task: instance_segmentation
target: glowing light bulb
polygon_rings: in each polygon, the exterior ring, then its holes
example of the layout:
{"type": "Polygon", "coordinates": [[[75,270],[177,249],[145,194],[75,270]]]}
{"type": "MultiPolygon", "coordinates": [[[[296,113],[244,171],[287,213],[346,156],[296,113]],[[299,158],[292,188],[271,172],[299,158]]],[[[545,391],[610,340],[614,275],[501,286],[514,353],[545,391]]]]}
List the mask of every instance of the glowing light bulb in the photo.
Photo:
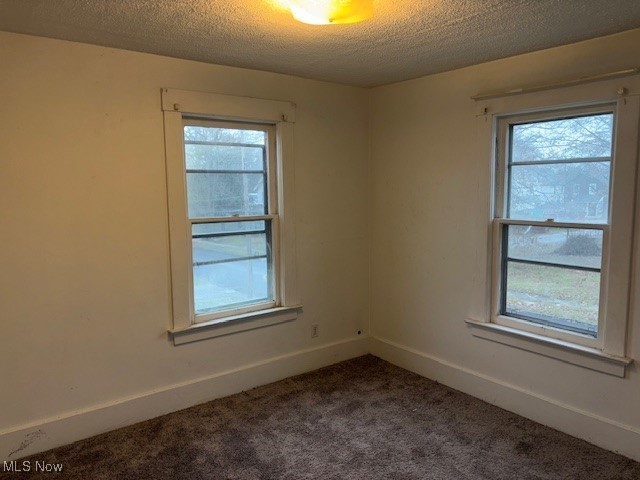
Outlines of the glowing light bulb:
{"type": "Polygon", "coordinates": [[[344,24],[361,22],[372,17],[373,13],[373,0],[289,0],[289,7],[295,19],[304,23],[317,25],[328,24],[344,24]]]}

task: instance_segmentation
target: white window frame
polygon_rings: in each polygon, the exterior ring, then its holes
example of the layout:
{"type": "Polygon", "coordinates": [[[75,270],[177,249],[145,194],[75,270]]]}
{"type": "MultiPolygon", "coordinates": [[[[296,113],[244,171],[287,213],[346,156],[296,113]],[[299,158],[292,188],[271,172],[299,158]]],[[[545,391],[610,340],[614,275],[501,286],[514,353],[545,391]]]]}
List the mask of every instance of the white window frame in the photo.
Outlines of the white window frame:
{"type": "MultiPolygon", "coordinates": [[[[257,303],[252,303],[246,306],[226,308],[209,313],[196,313],[194,309],[194,302],[190,301],[190,309],[189,316],[195,324],[204,323],[233,315],[238,315],[263,310],[280,306],[279,295],[280,291],[279,280],[281,275],[278,267],[279,247],[279,227],[276,152],[276,130],[274,125],[242,122],[232,122],[183,116],[183,127],[192,126],[197,126],[217,128],[225,128],[261,131],[265,133],[266,142],[265,146],[267,163],[267,213],[260,215],[239,215],[219,217],[199,218],[187,218],[189,233],[194,225],[201,224],[234,223],[252,221],[260,221],[269,222],[271,241],[268,247],[271,251],[271,260],[273,288],[273,299],[265,302],[257,303]]],[[[190,276],[189,285],[190,298],[194,299],[194,291],[193,276],[190,276]]],[[[190,263],[193,263],[191,242],[189,246],[190,263]]]]}
{"type": "Polygon", "coordinates": [[[634,77],[621,80],[610,80],[488,99],[481,102],[478,128],[479,140],[489,147],[483,151],[490,160],[487,175],[489,187],[485,190],[488,200],[488,232],[486,277],[488,288],[483,306],[473,307],[477,311],[485,311],[484,315],[466,320],[474,335],[617,376],[625,376],[625,367],[633,361],[625,356],[626,349],[632,274],[631,268],[636,195],[638,148],[638,129],[640,110],[640,79],[634,77]],[[596,338],[500,315],[502,242],[502,225],[520,223],[562,227],[561,222],[519,222],[502,218],[501,197],[505,194],[506,178],[502,169],[506,168],[505,149],[501,142],[506,139],[508,125],[524,115],[528,121],[538,116],[542,119],[552,117],[559,112],[594,112],[606,110],[614,111],[615,119],[613,145],[609,220],[607,225],[598,226],[604,233],[599,330],[596,338]]]}
{"type": "MultiPolygon", "coordinates": [[[[507,143],[510,126],[525,122],[537,122],[581,115],[594,115],[602,113],[613,113],[614,121],[611,163],[611,192],[629,187],[629,180],[613,174],[617,164],[616,146],[617,120],[616,103],[605,104],[586,107],[575,107],[549,110],[534,113],[496,116],[495,140],[496,144],[496,173],[494,187],[493,252],[494,262],[492,280],[492,321],[497,324],[522,330],[557,339],[604,350],[605,325],[609,323],[607,303],[627,302],[628,295],[618,290],[608,281],[609,259],[611,254],[610,241],[612,218],[622,218],[625,214],[625,204],[610,202],[608,224],[569,222],[520,220],[506,218],[506,209],[508,186],[507,164],[509,155],[507,143]],[[531,225],[540,227],[571,228],[579,228],[603,231],[602,263],[600,275],[601,280],[598,330],[596,338],[567,330],[539,324],[501,314],[503,263],[503,230],[510,225],[531,225]]],[[[628,256],[630,252],[615,251],[615,255],[628,256]]],[[[573,188],[575,194],[575,184],[573,188]]]]}
{"type": "MultiPolygon", "coordinates": [[[[288,102],[170,89],[162,89],[162,106],[164,117],[165,147],[169,220],[172,306],[172,327],[169,331],[176,345],[294,320],[300,308],[296,283],[294,213],[293,127],[295,120],[295,105],[288,102]],[[192,223],[200,223],[213,219],[193,220],[188,219],[184,146],[184,125],[194,123],[200,118],[204,124],[222,125],[226,122],[240,122],[248,126],[262,125],[276,142],[269,141],[269,167],[268,184],[270,205],[268,214],[255,219],[270,219],[272,228],[272,261],[274,272],[274,301],[203,315],[196,315],[193,302],[192,223]]],[[[243,216],[242,221],[253,220],[253,217],[243,216]]],[[[213,221],[225,221],[223,217],[213,221]]]]}

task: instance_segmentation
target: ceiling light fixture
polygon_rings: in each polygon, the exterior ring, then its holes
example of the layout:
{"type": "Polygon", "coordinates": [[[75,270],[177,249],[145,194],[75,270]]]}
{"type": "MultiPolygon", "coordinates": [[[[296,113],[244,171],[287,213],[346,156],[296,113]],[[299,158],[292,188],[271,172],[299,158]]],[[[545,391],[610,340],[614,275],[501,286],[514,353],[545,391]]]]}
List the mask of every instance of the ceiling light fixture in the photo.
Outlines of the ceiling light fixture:
{"type": "Polygon", "coordinates": [[[373,13],[373,0],[288,0],[290,10],[295,19],[301,22],[314,25],[333,24],[345,24],[361,22],[372,17],[373,13]]]}

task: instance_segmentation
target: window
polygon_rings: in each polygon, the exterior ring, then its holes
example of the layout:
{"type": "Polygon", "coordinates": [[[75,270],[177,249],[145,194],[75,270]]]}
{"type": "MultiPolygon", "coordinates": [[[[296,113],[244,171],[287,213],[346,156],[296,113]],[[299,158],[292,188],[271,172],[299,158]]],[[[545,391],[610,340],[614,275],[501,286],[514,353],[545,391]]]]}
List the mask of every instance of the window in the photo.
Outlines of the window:
{"type": "Polygon", "coordinates": [[[489,214],[491,219],[488,271],[489,288],[484,288],[486,301],[472,304],[472,309],[486,317],[466,320],[474,335],[621,377],[631,360],[625,357],[630,297],[638,137],[639,97],[628,93],[640,89],[640,78],[628,78],[625,89],[616,80],[524,93],[513,96],[489,95],[481,98],[480,136],[491,140],[491,150],[486,153],[492,160],[489,214]]]}
{"type": "Polygon", "coordinates": [[[277,204],[275,156],[275,131],[273,127],[241,123],[233,124],[186,118],[184,122],[184,133],[187,209],[192,234],[193,298],[196,322],[206,321],[233,312],[258,310],[275,306],[278,302],[277,281],[278,270],[274,258],[273,238],[277,238],[277,204]]]}
{"type": "Polygon", "coordinates": [[[170,229],[173,312],[174,325],[171,331],[176,344],[283,322],[295,318],[298,305],[295,288],[292,188],[292,165],[291,160],[293,107],[290,103],[164,89],[163,93],[170,229]]]}
{"type": "Polygon", "coordinates": [[[609,241],[609,195],[613,152],[614,112],[612,104],[588,110],[565,110],[540,114],[504,117],[499,120],[500,144],[496,207],[496,215],[501,245],[499,315],[521,320],[531,324],[548,326],[560,332],[567,332],[581,335],[580,341],[599,337],[603,306],[601,291],[606,273],[603,268],[609,258],[602,248],[609,241]],[[597,190],[591,187],[600,186],[600,199],[605,207],[598,212],[590,206],[597,190]],[[569,185],[570,189],[558,188],[569,185]]]}

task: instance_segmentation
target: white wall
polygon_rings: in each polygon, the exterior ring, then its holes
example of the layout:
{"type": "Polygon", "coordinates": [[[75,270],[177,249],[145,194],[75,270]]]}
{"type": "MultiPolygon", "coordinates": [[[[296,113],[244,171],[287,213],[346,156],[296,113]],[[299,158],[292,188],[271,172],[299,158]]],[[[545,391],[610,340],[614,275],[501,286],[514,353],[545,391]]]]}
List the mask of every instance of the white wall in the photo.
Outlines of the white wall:
{"type": "MultiPolygon", "coordinates": [[[[473,337],[463,320],[478,317],[487,286],[484,275],[486,266],[489,169],[490,159],[485,157],[487,139],[477,138],[479,106],[469,98],[474,94],[511,89],[525,85],[553,82],[640,65],[640,30],[501,60],[372,90],[371,156],[372,329],[374,353],[539,421],[640,459],[640,376],[637,365],[631,367],[625,380],[473,337]]],[[[628,354],[638,359],[640,352],[640,318],[636,315],[630,322],[628,354]]]]}
{"type": "Polygon", "coordinates": [[[0,88],[3,98],[0,113],[0,289],[2,387],[0,391],[0,458],[5,458],[24,442],[30,446],[14,454],[14,458],[112,428],[366,352],[368,324],[368,234],[367,215],[368,91],[285,76],[15,34],[0,33],[0,88]],[[304,312],[297,321],[174,348],[167,338],[170,321],[169,257],[162,115],[160,104],[161,87],[293,101],[298,104],[295,130],[296,210],[298,284],[304,312]],[[224,375],[250,366],[251,376],[224,375]],[[311,324],[319,324],[320,337],[311,339],[311,324]]]}

